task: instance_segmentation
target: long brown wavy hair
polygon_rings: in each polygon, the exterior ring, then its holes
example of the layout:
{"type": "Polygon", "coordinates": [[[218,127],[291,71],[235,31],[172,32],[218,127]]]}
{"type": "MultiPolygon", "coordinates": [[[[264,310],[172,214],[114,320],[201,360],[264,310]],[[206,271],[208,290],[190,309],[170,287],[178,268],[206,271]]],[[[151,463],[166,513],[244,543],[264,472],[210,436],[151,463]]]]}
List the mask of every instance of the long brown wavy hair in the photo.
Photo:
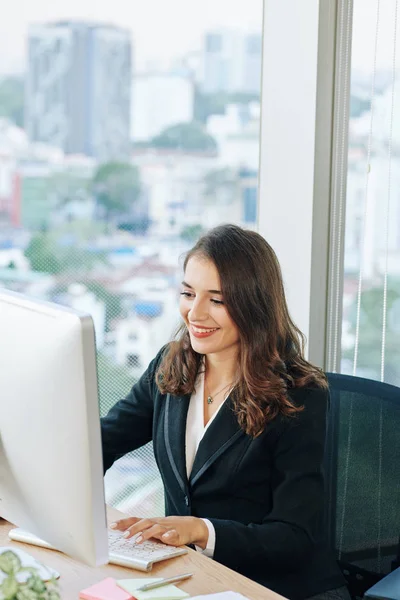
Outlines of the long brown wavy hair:
{"type": "MultiPolygon", "coordinates": [[[[274,251],[262,236],[234,225],[222,225],[211,230],[201,238],[185,257],[184,270],[191,257],[200,256],[213,262],[219,274],[222,295],[227,311],[239,330],[239,347],[237,383],[230,395],[239,424],[246,433],[252,436],[258,436],[268,423],[279,415],[293,416],[303,408],[291,402],[288,392],[290,388],[309,386],[327,388],[327,382],[323,371],[306,361],[303,355],[305,339],[290,317],[285,296],[280,266],[274,251]]],[[[193,393],[197,375],[204,357],[192,349],[188,330],[183,322],[165,353],[157,372],[157,385],[161,392],[176,395],[184,395],[193,393]]]]}

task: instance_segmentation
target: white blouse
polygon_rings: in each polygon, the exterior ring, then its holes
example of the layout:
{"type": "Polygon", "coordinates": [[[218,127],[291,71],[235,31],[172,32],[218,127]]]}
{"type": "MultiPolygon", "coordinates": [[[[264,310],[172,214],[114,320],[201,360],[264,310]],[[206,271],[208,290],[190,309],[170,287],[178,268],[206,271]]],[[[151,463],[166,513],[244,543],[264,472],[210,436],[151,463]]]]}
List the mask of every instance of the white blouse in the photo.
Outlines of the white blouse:
{"type": "MultiPolygon", "coordinates": [[[[198,447],[205,433],[212,422],[215,418],[223,403],[217,409],[206,425],[204,425],[204,371],[200,370],[196,382],[194,391],[191,397],[187,416],[185,445],[186,455],[186,465],[187,477],[189,478],[191,473],[198,447]]],[[[211,522],[207,519],[203,519],[208,529],[209,535],[206,547],[204,550],[196,546],[197,550],[212,558],[215,550],[215,529],[211,522]]],[[[229,391],[224,400],[229,396],[229,391]]]]}

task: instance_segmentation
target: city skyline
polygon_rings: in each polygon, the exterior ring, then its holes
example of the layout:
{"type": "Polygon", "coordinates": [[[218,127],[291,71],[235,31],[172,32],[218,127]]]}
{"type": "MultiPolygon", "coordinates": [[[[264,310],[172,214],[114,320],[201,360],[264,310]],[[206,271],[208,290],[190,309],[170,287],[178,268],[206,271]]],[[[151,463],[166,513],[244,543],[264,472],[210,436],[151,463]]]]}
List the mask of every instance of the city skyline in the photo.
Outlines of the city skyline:
{"type": "MultiPolygon", "coordinates": [[[[34,4],[24,0],[14,0],[0,23],[0,75],[24,73],[26,66],[26,43],[29,25],[63,19],[79,19],[101,21],[128,28],[133,35],[135,67],[140,70],[153,63],[162,68],[174,59],[186,53],[200,49],[202,37],[207,30],[229,28],[257,32],[262,31],[263,0],[207,0],[192,2],[185,0],[171,0],[167,3],[157,0],[148,0],[144,3],[127,3],[122,0],[116,0],[112,3],[100,2],[93,0],[56,0],[50,4],[47,0],[36,0],[34,4]]],[[[355,0],[354,8],[352,52],[352,69],[371,72],[374,60],[374,41],[377,24],[377,0],[355,0]]],[[[393,63],[395,0],[386,0],[385,11],[380,11],[378,27],[379,35],[376,62],[378,69],[390,69],[393,63]]],[[[397,64],[399,64],[400,44],[397,44],[397,64]]]]}
{"type": "Polygon", "coordinates": [[[26,65],[26,42],[29,25],[63,19],[79,19],[101,21],[128,28],[133,34],[135,67],[141,69],[153,61],[170,61],[183,54],[200,48],[202,35],[209,29],[225,27],[260,32],[262,27],[262,0],[220,0],[216,3],[211,0],[204,0],[195,3],[184,0],[171,0],[167,3],[157,0],[146,0],[146,3],[127,3],[122,0],[116,0],[112,3],[100,2],[93,0],[60,0],[50,3],[46,0],[36,0],[33,5],[26,0],[15,0],[7,10],[7,17],[0,22],[0,75],[23,72],[26,65]],[[165,25],[173,23],[173,27],[165,25]]]}

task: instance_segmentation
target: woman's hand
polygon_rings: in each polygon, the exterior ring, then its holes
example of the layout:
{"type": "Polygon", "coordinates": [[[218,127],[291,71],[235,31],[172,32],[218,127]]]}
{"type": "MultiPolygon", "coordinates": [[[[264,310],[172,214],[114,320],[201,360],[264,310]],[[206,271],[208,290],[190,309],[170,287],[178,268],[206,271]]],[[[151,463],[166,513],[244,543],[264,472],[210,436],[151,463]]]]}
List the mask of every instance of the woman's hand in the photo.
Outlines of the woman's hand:
{"type": "Polygon", "coordinates": [[[169,545],[176,546],[190,544],[194,544],[204,549],[208,540],[208,530],[207,526],[202,519],[189,516],[169,516],[171,517],[143,519],[132,517],[119,520],[111,524],[110,527],[124,532],[123,537],[129,538],[137,534],[141,534],[136,538],[135,543],[140,543],[151,538],[155,538],[169,545]]]}

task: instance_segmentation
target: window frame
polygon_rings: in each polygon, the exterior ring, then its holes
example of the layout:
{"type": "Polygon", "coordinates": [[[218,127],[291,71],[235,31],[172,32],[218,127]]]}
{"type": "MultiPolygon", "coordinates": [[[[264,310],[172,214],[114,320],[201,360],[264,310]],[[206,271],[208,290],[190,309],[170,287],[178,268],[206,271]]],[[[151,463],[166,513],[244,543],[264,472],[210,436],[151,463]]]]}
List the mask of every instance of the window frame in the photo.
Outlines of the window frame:
{"type": "Polygon", "coordinates": [[[276,252],[281,265],[290,313],[308,340],[306,354],[309,360],[327,370],[339,371],[341,335],[344,237],[347,167],[347,144],[352,8],[353,0],[317,0],[299,3],[295,0],[264,0],[263,27],[263,54],[261,100],[260,167],[258,211],[258,231],[269,241],[276,252]]]}

